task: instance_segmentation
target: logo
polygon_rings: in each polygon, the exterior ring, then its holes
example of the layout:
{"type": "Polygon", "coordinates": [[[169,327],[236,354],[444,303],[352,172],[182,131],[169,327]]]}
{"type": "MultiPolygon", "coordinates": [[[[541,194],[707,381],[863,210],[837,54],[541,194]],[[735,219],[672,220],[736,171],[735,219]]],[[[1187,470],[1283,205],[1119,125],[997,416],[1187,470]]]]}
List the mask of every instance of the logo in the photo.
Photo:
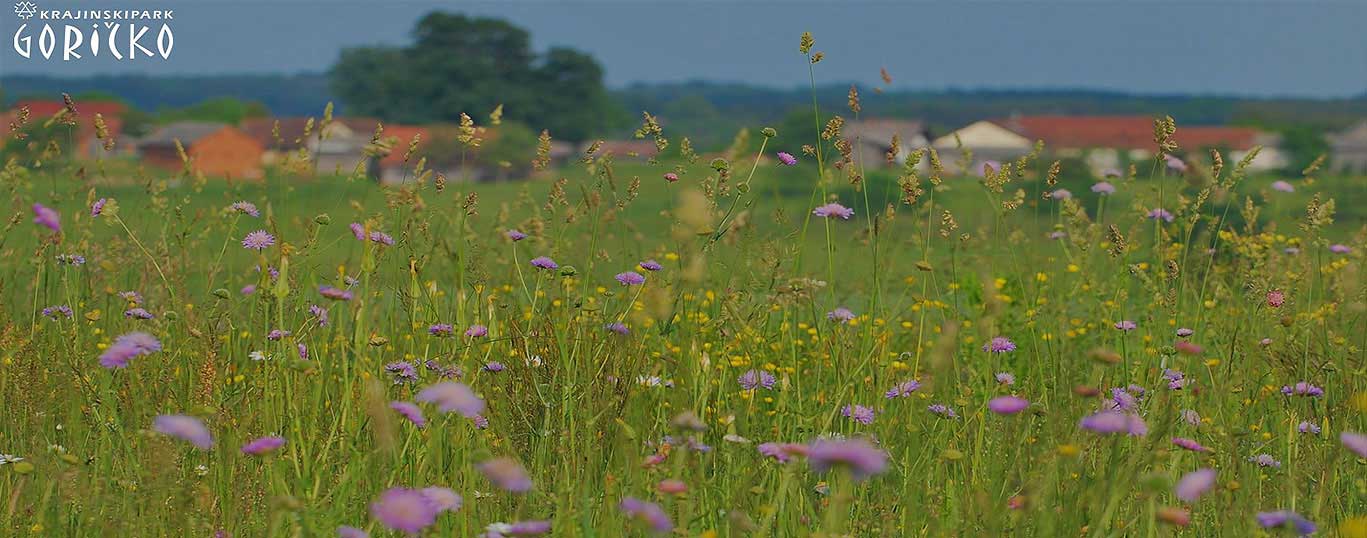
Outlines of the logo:
{"type": "Polygon", "coordinates": [[[37,12],[37,5],[32,2],[26,1],[19,1],[14,6],[14,10],[16,15],[25,20],[31,19],[37,12]]]}

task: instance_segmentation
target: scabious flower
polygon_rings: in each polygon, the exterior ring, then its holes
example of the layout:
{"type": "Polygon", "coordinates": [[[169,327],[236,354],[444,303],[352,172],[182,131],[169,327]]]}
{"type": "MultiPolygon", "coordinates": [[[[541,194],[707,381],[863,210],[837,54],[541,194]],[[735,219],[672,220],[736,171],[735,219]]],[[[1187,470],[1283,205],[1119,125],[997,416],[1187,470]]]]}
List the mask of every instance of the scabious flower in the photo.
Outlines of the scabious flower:
{"type": "Polygon", "coordinates": [[[1260,512],[1255,515],[1257,521],[1263,528],[1291,528],[1299,535],[1304,536],[1312,534],[1318,530],[1316,525],[1295,512],[1288,510],[1269,512],[1260,512]]]}
{"type": "Polygon", "coordinates": [[[1187,171],[1188,165],[1179,158],[1169,154],[1163,156],[1164,157],[1167,168],[1176,172],[1183,173],[1187,171]]]}
{"type": "Polygon", "coordinates": [[[421,491],[400,487],[396,487],[385,491],[371,506],[371,515],[387,528],[416,535],[434,523],[442,509],[421,491]]]}
{"type": "Polygon", "coordinates": [[[57,320],[59,315],[69,318],[73,317],[74,313],[70,307],[65,305],[54,305],[43,308],[41,312],[42,316],[57,320]]]}
{"type": "Polygon", "coordinates": [[[477,464],[476,468],[491,482],[500,488],[513,493],[523,493],[531,490],[533,486],[532,481],[522,466],[517,460],[506,457],[500,457],[477,464]]]}
{"type": "Polygon", "coordinates": [[[308,360],[309,356],[308,351],[306,344],[301,342],[297,344],[296,348],[298,357],[304,360],[308,360]]]}
{"type": "Polygon", "coordinates": [[[853,209],[844,206],[838,203],[832,202],[815,208],[812,213],[815,216],[826,218],[839,218],[843,220],[848,220],[852,217],[854,213],[853,209]]]}
{"type": "Polygon", "coordinates": [[[347,526],[338,526],[337,533],[338,538],[369,538],[369,534],[363,530],[355,527],[347,526]]]}
{"type": "Polygon", "coordinates": [[[1137,323],[1133,321],[1129,320],[1123,320],[1115,323],[1114,326],[1117,329],[1122,331],[1127,332],[1131,331],[1137,328],[1137,323]]]}
{"type": "Polygon", "coordinates": [[[927,410],[933,414],[938,415],[944,418],[958,418],[958,416],[953,409],[944,404],[933,404],[927,407],[927,410]]]}
{"type": "Polygon", "coordinates": [[[421,428],[426,425],[426,420],[420,408],[412,403],[403,401],[392,401],[389,406],[415,425],[416,427],[421,428]]]}
{"type": "Polygon", "coordinates": [[[214,441],[210,432],[201,420],[195,417],[186,415],[159,415],[154,419],[153,426],[154,430],[162,434],[181,439],[190,443],[199,449],[207,450],[213,447],[214,441]]]}
{"type": "Polygon", "coordinates": [[[668,172],[663,175],[663,179],[670,183],[677,182],[679,178],[678,174],[673,172],[668,172]]]}
{"type": "Polygon", "coordinates": [[[1174,489],[1176,497],[1187,502],[1193,502],[1213,487],[1216,480],[1216,473],[1213,469],[1203,468],[1185,475],[1179,480],[1174,489]]]}
{"type": "Polygon", "coordinates": [[[1063,200],[1072,198],[1071,192],[1065,189],[1059,189],[1052,191],[1049,195],[1052,199],[1057,200],[1063,200]]]}
{"type": "Polygon", "coordinates": [[[897,384],[893,387],[885,392],[885,398],[889,399],[910,397],[912,393],[918,390],[921,386],[918,380],[909,380],[897,384]]]}
{"type": "Polygon", "coordinates": [[[1198,442],[1192,439],[1177,437],[1173,437],[1170,442],[1179,447],[1190,451],[1203,453],[1210,452],[1209,448],[1202,445],[1198,442]]]}
{"type": "Polygon", "coordinates": [[[624,324],[620,322],[612,322],[605,325],[604,328],[609,331],[624,336],[629,334],[630,332],[629,328],[624,324]]]}
{"type": "Polygon", "coordinates": [[[504,538],[512,536],[531,536],[544,534],[550,531],[551,527],[551,522],[542,520],[531,520],[512,523],[504,523],[498,522],[487,525],[484,533],[476,538],[504,538]]]}
{"type": "Polygon", "coordinates": [[[995,379],[999,384],[1008,385],[1014,385],[1015,381],[1015,376],[1008,372],[1000,372],[995,374],[995,379]]]}
{"type": "Polygon", "coordinates": [[[511,229],[506,231],[504,235],[510,240],[515,242],[520,241],[526,238],[528,236],[519,230],[511,229]]]}
{"type": "Polygon", "coordinates": [[[278,329],[273,329],[267,333],[267,340],[277,341],[281,340],[291,334],[290,331],[278,329]]]}
{"type": "Polygon", "coordinates": [[[494,361],[490,361],[484,365],[481,369],[486,372],[494,373],[501,372],[506,370],[506,366],[500,362],[494,361]]]}
{"type": "Polygon", "coordinates": [[[995,413],[1003,415],[1009,415],[1016,414],[1026,409],[1031,404],[1028,400],[1015,396],[1001,396],[989,400],[988,405],[989,410],[995,413]]]}
{"type": "Polygon", "coordinates": [[[415,383],[418,379],[418,374],[413,364],[406,361],[391,362],[385,366],[385,371],[389,373],[393,376],[395,385],[407,383],[415,383]]]}
{"type": "Polygon", "coordinates": [[[1351,252],[1351,248],[1345,245],[1339,244],[1332,244],[1327,248],[1330,252],[1338,254],[1347,254],[1351,252]]]}
{"type": "Polygon", "coordinates": [[[329,318],[327,310],[317,305],[310,305],[308,312],[312,315],[319,326],[327,326],[329,318]]]}
{"type": "Polygon", "coordinates": [[[438,512],[457,511],[461,508],[463,501],[462,497],[449,488],[434,486],[421,489],[421,493],[432,504],[437,508],[438,512]]]}
{"type": "Polygon", "coordinates": [[[32,204],[32,210],[35,216],[32,222],[49,229],[53,232],[61,232],[60,217],[58,212],[39,203],[32,204]]]}
{"type": "Polygon", "coordinates": [[[322,286],[317,289],[319,293],[326,298],[341,301],[348,301],[354,298],[353,293],[348,290],[341,289],[330,286],[322,286]]]}
{"type": "Polygon", "coordinates": [[[652,259],[646,260],[639,263],[638,266],[644,270],[653,272],[662,270],[663,266],[656,261],[652,259]]]}
{"type": "Polygon", "coordinates": [[[1090,189],[1092,192],[1103,196],[1107,196],[1115,193],[1116,189],[1114,185],[1105,181],[1101,181],[1092,185],[1090,189]]]}
{"type": "Polygon", "coordinates": [[[1367,458],[1367,435],[1346,431],[1340,434],[1340,441],[1344,446],[1361,458],[1367,458]]]}
{"type": "Polygon", "coordinates": [[[559,268],[558,264],[550,258],[545,256],[540,256],[529,261],[530,265],[539,268],[549,270],[554,270],[559,268]]]}
{"type": "Polygon", "coordinates": [[[266,436],[250,441],[242,446],[240,450],[242,453],[252,455],[262,455],[278,449],[284,445],[286,441],[283,437],[275,436],[266,436]]]}
{"type": "Polygon", "coordinates": [[[123,291],[118,293],[117,296],[132,304],[141,304],[143,301],[143,297],[138,292],[129,290],[131,291],[123,291]]]}
{"type": "Polygon", "coordinates": [[[469,387],[461,383],[449,381],[445,381],[427,387],[418,393],[415,399],[419,402],[437,404],[439,411],[443,413],[457,412],[468,418],[478,415],[485,409],[485,403],[469,387]]]}
{"type": "Polygon", "coordinates": [[[260,215],[258,208],[253,203],[245,201],[239,201],[229,205],[229,211],[246,214],[255,217],[259,217],[260,215]]]}
{"type": "Polygon", "coordinates": [[[244,286],[240,289],[240,294],[245,296],[254,294],[257,290],[257,286],[253,284],[249,284],[244,286]]]}
{"type": "MultiPolygon", "coordinates": [[[[1109,400],[1113,408],[1123,410],[1132,410],[1136,408],[1138,403],[1138,397],[1125,388],[1111,388],[1112,398],[1109,400]]],[[[1141,390],[1140,395],[1143,395],[1141,390]]]]}
{"type": "Polygon", "coordinates": [[[1272,456],[1268,454],[1261,454],[1251,457],[1247,460],[1254,463],[1261,467],[1268,467],[1281,468],[1281,462],[1277,460],[1272,456]]]}
{"type": "Polygon", "coordinates": [[[1295,395],[1311,397],[1319,397],[1324,395],[1324,390],[1321,388],[1304,381],[1300,381],[1293,385],[1283,386],[1281,389],[1282,394],[1290,396],[1295,395]]]}
{"type": "Polygon", "coordinates": [[[749,370],[743,374],[738,378],[738,382],[744,390],[754,390],[759,387],[766,389],[772,389],[776,382],[775,376],[771,372],[760,370],[749,370]]]}
{"type": "Polygon", "coordinates": [[[1274,289],[1267,292],[1266,299],[1267,305],[1272,308],[1280,308],[1285,302],[1286,297],[1284,292],[1278,289],[1274,289]]]}
{"type": "Polygon", "coordinates": [[[1308,421],[1303,421],[1298,424],[1297,429],[1299,433],[1320,434],[1322,430],[1318,425],[1308,421]]]}
{"type": "Polygon", "coordinates": [[[1010,352],[1017,349],[1016,344],[1006,337],[998,336],[993,338],[982,347],[983,351],[998,354],[1010,352]]]}
{"type": "Polygon", "coordinates": [[[110,369],[127,367],[129,361],[133,358],[162,350],[161,343],[154,337],[149,334],[141,332],[131,332],[118,337],[100,356],[99,361],[102,366],[110,369]]]}
{"type": "Polygon", "coordinates": [[[793,166],[797,164],[797,160],[792,154],[785,152],[780,151],[776,154],[778,158],[784,165],[789,166],[793,166]]]}
{"type": "Polygon", "coordinates": [[[464,333],[465,336],[471,338],[478,338],[487,336],[488,332],[488,328],[486,326],[479,324],[473,324],[464,333]]]}
{"type": "Polygon", "coordinates": [[[1079,423],[1079,427],[1096,433],[1107,434],[1123,433],[1133,436],[1141,436],[1147,433],[1147,426],[1141,417],[1136,414],[1113,410],[1104,410],[1083,418],[1079,423]]]}
{"type": "Polygon", "coordinates": [[[107,198],[100,198],[93,203],[91,207],[91,217],[98,217],[103,211],[107,203],[107,198]]]}
{"type": "Polygon", "coordinates": [[[361,241],[365,241],[367,236],[363,224],[353,222],[349,226],[349,228],[356,240],[361,241]]]}
{"type": "Polygon", "coordinates": [[[489,425],[489,420],[485,416],[481,415],[476,415],[469,418],[473,425],[478,429],[487,429],[489,425]]]}
{"type": "Polygon", "coordinates": [[[1175,218],[1173,214],[1166,210],[1161,208],[1156,208],[1149,211],[1146,215],[1147,218],[1155,220],[1161,219],[1166,222],[1173,222],[1175,218]]]}
{"type": "Polygon", "coordinates": [[[79,254],[72,254],[68,253],[57,255],[55,258],[59,264],[71,266],[83,266],[86,262],[86,258],[79,254]]]}
{"type": "Polygon", "coordinates": [[[663,509],[657,504],[630,497],[624,497],[618,506],[628,518],[645,522],[653,532],[661,534],[670,533],[673,529],[673,523],[663,509]]]}
{"type": "Polygon", "coordinates": [[[155,316],[145,309],[138,307],[137,307],[126,310],[124,314],[126,318],[147,320],[148,319],[153,319],[155,316]]]}
{"type": "Polygon", "coordinates": [[[1168,380],[1168,388],[1172,390],[1179,390],[1185,388],[1187,380],[1182,372],[1170,369],[1165,369],[1163,373],[1163,377],[1168,380]]]}
{"type": "Polygon", "coordinates": [[[842,416],[849,418],[863,425],[869,425],[875,420],[875,411],[871,408],[861,405],[852,405],[848,405],[844,406],[841,411],[842,416]]]}
{"type": "Polygon", "coordinates": [[[1176,332],[1177,336],[1184,338],[1192,336],[1195,332],[1189,328],[1179,328],[1176,332]]]}
{"type": "Polygon", "coordinates": [[[850,309],[843,307],[838,307],[826,314],[827,319],[833,321],[840,323],[848,323],[856,318],[856,316],[850,309]]]}
{"type": "Polygon", "coordinates": [[[1274,181],[1271,185],[1271,188],[1276,191],[1289,193],[1295,191],[1294,186],[1288,182],[1283,180],[1274,181]]]}
{"type": "Polygon", "coordinates": [[[378,231],[372,231],[369,236],[370,241],[388,246],[391,246],[395,244],[393,237],[386,233],[376,230],[378,231]]]}
{"type": "Polygon", "coordinates": [[[1198,344],[1185,340],[1176,342],[1173,346],[1175,351],[1182,354],[1195,356],[1203,354],[1203,347],[1198,344]]]}
{"type": "Polygon", "coordinates": [[[440,337],[446,337],[454,335],[454,329],[451,324],[441,323],[429,325],[428,331],[430,335],[440,337]]]}
{"type": "Polygon", "coordinates": [[[756,447],[758,452],[765,457],[771,458],[781,463],[785,463],[796,456],[804,456],[807,452],[807,445],[795,443],[781,443],[769,442],[760,444],[756,447]]]}
{"type": "Polygon", "coordinates": [[[835,466],[846,466],[857,482],[886,471],[888,460],[887,453],[863,439],[836,440],[818,439],[808,444],[806,456],[812,469],[818,473],[824,473],[835,466]]]}
{"type": "Polygon", "coordinates": [[[638,273],[629,271],[627,272],[619,273],[614,278],[620,283],[625,286],[630,286],[643,284],[645,281],[645,277],[638,273]]]}

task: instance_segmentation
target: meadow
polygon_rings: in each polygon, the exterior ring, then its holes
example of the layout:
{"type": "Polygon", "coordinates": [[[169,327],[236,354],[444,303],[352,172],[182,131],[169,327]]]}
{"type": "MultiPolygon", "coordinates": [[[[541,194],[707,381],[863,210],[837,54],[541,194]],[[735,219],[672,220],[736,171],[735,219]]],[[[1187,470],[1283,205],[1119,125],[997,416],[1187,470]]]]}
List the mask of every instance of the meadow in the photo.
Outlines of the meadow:
{"type": "MultiPolygon", "coordinates": [[[[750,151],[647,162],[592,151],[527,181],[486,184],[430,176],[412,161],[413,181],[385,186],[348,176],[276,177],[248,184],[151,170],[114,182],[119,163],[8,159],[0,177],[9,204],[0,265],[0,534],[7,536],[1042,536],[1367,536],[1367,293],[1361,269],[1367,227],[1361,178],[1246,175],[1240,164],[1171,146],[1171,122],[1156,120],[1155,159],[1108,178],[1057,166],[1045,151],[973,176],[944,172],[959,155],[915,154],[921,164],[887,171],[843,157],[839,121],[824,122],[805,134],[750,129],[750,151]],[[1182,152],[1187,170],[1179,173],[1163,155],[1182,152]]],[[[672,148],[683,140],[645,116],[640,135],[672,148]]]]}

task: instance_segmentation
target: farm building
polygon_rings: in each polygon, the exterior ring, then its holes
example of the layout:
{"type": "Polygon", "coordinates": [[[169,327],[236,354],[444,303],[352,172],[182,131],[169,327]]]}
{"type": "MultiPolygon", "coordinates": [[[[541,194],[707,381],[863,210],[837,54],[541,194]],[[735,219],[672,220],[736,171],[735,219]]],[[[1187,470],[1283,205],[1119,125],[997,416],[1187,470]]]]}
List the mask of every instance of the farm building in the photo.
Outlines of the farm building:
{"type": "MultiPolygon", "coordinates": [[[[296,155],[304,149],[311,161],[307,163],[308,168],[322,174],[352,174],[358,166],[367,160],[363,150],[368,143],[377,121],[372,119],[355,118],[335,119],[320,134],[317,119],[310,126],[310,118],[292,117],[288,118],[262,118],[250,119],[243,122],[242,130],[264,148],[262,164],[266,166],[281,165],[291,154],[296,155]]],[[[373,172],[371,164],[365,163],[364,169],[373,172]]]]}
{"type": "Polygon", "coordinates": [[[843,130],[843,136],[853,143],[855,161],[868,168],[900,166],[913,151],[930,146],[928,132],[921,121],[884,118],[875,118],[847,123],[843,130]],[[899,150],[890,164],[886,156],[891,149],[894,135],[899,139],[899,150]]]}
{"type": "Polygon", "coordinates": [[[256,179],[262,177],[262,156],[264,149],[254,138],[234,127],[219,123],[186,121],[164,125],[138,142],[138,152],[142,159],[149,164],[168,169],[180,169],[183,165],[176,146],[178,141],[183,147],[192,170],[208,175],[247,179],[256,179]]]}
{"type": "Polygon", "coordinates": [[[1329,171],[1336,173],[1367,173],[1367,120],[1364,120],[1341,132],[1328,134],[1326,138],[1330,148],[1330,158],[1329,171]]]}
{"type": "Polygon", "coordinates": [[[960,169],[960,146],[972,152],[973,162],[969,163],[969,173],[979,173],[985,164],[1011,161],[1032,151],[1034,141],[995,123],[988,121],[979,121],[935,139],[932,144],[938,153],[945,169],[952,173],[965,173],[960,169]]]}

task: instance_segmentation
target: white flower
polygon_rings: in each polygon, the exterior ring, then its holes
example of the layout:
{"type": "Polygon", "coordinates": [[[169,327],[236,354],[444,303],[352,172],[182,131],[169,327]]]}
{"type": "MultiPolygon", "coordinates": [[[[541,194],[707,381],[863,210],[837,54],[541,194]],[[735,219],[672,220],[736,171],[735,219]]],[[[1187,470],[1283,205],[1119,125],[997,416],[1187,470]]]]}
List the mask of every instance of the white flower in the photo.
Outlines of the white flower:
{"type": "Polygon", "coordinates": [[[25,460],[21,457],[8,454],[4,454],[0,453],[0,466],[9,463],[15,463],[25,460]]]}
{"type": "Polygon", "coordinates": [[[194,471],[196,475],[202,477],[207,475],[209,471],[208,466],[201,464],[195,467],[194,471]]]}
{"type": "Polygon", "coordinates": [[[268,359],[269,357],[260,351],[253,351],[249,353],[249,358],[254,361],[263,361],[268,359]]]}

